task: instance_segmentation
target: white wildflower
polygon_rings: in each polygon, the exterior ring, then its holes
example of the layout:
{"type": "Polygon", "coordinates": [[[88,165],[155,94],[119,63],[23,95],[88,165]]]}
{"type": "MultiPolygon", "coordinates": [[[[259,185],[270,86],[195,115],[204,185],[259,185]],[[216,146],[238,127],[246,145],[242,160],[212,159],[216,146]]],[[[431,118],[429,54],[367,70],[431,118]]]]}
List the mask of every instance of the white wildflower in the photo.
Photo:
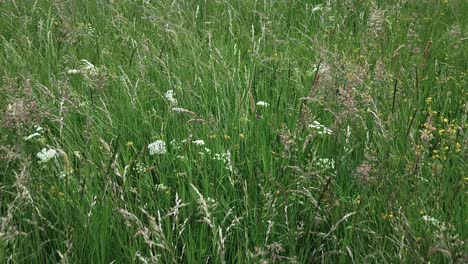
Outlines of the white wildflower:
{"type": "Polygon", "coordinates": [[[311,125],[310,123],[308,127],[314,130],[316,130],[317,133],[321,135],[324,134],[332,134],[332,130],[319,123],[318,121],[313,121],[311,125]]]}
{"type": "Polygon", "coordinates": [[[268,107],[269,105],[270,104],[264,101],[259,101],[255,104],[258,106],[268,107]]]}
{"type": "Polygon", "coordinates": [[[423,215],[422,217],[425,222],[433,224],[434,226],[438,226],[442,223],[437,219],[435,218],[427,215],[423,215]]]}
{"type": "Polygon", "coordinates": [[[229,150],[228,149],[225,153],[221,153],[221,154],[216,153],[215,152],[213,160],[223,161],[225,164],[225,168],[232,172],[233,170],[233,168],[231,160],[231,154],[229,150]]]}
{"type": "Polygon", "coordinates": [[[196,140],[191,142],[196,145],[201,146],[205,145],[205,144],[204,140],[196,140]]]}
{"type": "Polygon", "coordinates": [[[321,125],[322,126],[318,121],[313,121],[313,123],[309,125],[310,128],[317,129],[321,129],[321,125]]]}
{"type": "Polygon", "coordinates": [[[320,63],[320,65],[314,64],[313,67],[313,72],[318,72],[320,74],[324,74],[330,71],[330,66],[328,64],[324,63],[320,63]]]}
{"type": "Polygon", "coordinates": [[[137,173],[141,174],[146,172],[147,168],[146,168],[145,164],[138,162],[137,164],[136,162],[134,169],[137,173]]]}
{"type": "Polygon", "coordinates": [[[44,163],[55,157],[57,155],[57,151],[54,149],[49,149],[43,148],[42,151],[37,153],[36,155],[39,159],[38,163],[44,163]]]}
{"type": "Polygon", "coordinates": [[[335,161],[333,159],[323,158],[319,158],[316,163],[316,165],[320,168],[324,170],[335,169],[335,161]]]}
{"type": "Polygon", "coordinates": [[[199,155],[204,156],[206,153],[207,155],[211,154],[211,150],[205,147],[202,151],[198,152],[199,155]]]}
{"type": "Polygon", "coordinates": [[[71,69],[67,71],[67,74],[72,75],[76,75],[81,73],[81,71],[77,69],[71,69]]]}
{"type": "Polygon", "coordinates": [[[160,184],[156,185],[156,191],[164,191],[169,190],[169,187],[168,187],[163,184],[160,184]]]}
{"type": "Polygon", "coordinates": [[[172,90],[168,90],[165,94],[165,98],[170,102],[170,104],[174,106],[177,105],[177,99],[174,98],[175,94],[176,93],[172,90]]]}
{"type": "Polygon", "coordinates": [[[165,154],[167,153],[166,144],[163,140],[158,140],[148,145],[148,147],[150,155],[161,154],[165,154]]]}

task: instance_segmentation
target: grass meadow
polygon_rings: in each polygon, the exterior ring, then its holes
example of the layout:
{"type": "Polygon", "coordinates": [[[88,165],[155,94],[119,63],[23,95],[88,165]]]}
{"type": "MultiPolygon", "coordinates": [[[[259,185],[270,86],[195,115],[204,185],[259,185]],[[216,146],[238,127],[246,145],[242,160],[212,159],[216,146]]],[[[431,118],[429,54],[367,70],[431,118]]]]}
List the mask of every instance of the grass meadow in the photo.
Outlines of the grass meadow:
{"type": "Polygon", "coordinates": [[[467,263],[467,130],[468,2],[461,0],[314,0],[310,1],[272,0],[0,0],[0,263],[467,263]]]}

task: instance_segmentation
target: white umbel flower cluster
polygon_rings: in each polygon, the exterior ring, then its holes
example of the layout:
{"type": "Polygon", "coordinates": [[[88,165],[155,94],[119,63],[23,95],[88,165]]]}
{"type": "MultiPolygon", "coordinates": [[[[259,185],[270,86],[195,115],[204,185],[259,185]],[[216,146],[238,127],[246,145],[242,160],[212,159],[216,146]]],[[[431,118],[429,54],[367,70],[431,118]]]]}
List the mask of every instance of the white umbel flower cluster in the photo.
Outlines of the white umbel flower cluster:
{"type": "Polygon", "coordinates": [[[195,140],[191,142],[196,145],[201,146],[205,145],[205,144],[204,140],[195,140]]]}
{"type": "Polygon", "coordinates": [[[215,153],[214,156],[213,160],[223,161],[225,164],[225,168],[230,171],[233,172],[233,168],[231,158],[231,154],[229,150],[228,150],[224,153],[220,153],[222,154],[215,153]]]}
{"type": "Polygon", "coordinates": [[[170,90],[166,91],[165,95],[164,95],[166,99],[166,101],[167,99],[172,106],[177,106],[177,102],[178,103],[176,98],[175,97],[175,92],[173,90],[170,90]]]}
{"type": "Polygon", "coordinates": [[[328,135],[332,134],[332,130],[319,123],[318,121],[313,121],[313,123],[308,126],[310,128],[314,130],[316,130],[317,133],[321,135],[324,134],[328,134],[328,135]]]}
{"type": "Polygon", "coordinates": [[[159,155],[165,154],[167,153],[166,144],[163,140],[158,140],[148,145],[149,154],[152,155],[158,154],[159,155]]]}
{"type": "Polygon", "coordinates": [[[77,75],[81,73],[81,71],[77,69],[69,69],[67,72],[67,74],[72,75],[77,75]]]}
{"type": "Polygon", "coordinates": [[[268,107],[269,105],[270,104],[264,101],[258,101],[256,104],[257,106],[268,107]]]}
{"type": "Polygon", "coordinates": [[[57,156],[57,151],[54,149],[49,149],[43,148],[40,153],[39,151],[36,155],[39,160],[38,163],[44,163],[52,159],[57,156]]]}
{"type": "Polygon", "coordinates": [[[425,222],[428,223],[433,224],[431,225],[438,226],[444,225],[446,224],[433,217],[428,215],[423,215],[422,217],[425,222]]]}
{"type": "Polygon", "coordinates": [[[320,169],[324,170],[335,169],[335,161],[333,159],[323,158],[319,158],[318,160],[317,158],[316,164],[320,169]]]}

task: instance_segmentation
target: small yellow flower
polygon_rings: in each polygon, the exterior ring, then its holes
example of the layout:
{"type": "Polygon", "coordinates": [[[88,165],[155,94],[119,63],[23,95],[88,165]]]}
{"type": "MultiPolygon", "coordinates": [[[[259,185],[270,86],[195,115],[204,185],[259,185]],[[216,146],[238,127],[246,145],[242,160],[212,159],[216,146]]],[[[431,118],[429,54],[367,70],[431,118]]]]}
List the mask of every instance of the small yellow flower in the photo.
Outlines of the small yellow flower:
{"type": "Polygon", "coordinates": [[[433,150],[432,152],[435,154],[439,153],[438,152],[438,150],[433,150]]]}
{"type": "Polygon", "coordinates": [[[132,147],[134,143],[132,141],[128,141],[126,145],[128,146],[126,147],[132,147]]]}
{"type": "Polygon", "coordinates": [[[226,140],[230,140],[232,138],[228,135],[224,135],[224,139],[226,140]]]}
{"type": "Polygon", "coordinates": [[[461,152],[461,144],[457,142],[456,145],[456,150],[454,151],[458,152],[456,153],[461,152]]]}
{"type": "Polygon", "coordinates": [[[448,123],[448,119],[446,118],[444,118],[443,121],[444,123],[448,123]]]}
{"type": "Polygon", "coordinates": [[[359,194],[356,198],[356,202],[359,206],[361,203],[361,197],[359,194]]]}
{"type": "Polygon", "coordinates": [[[244,137],[246,136],[242,133],[238,136],[242,139],[246,138],[244,137]]]}
{"type": "Polygon", "coordinates": [[[426,103],[429,104],[432,102],[432,98],[431,97],[427,97],[429,98],[426,98],[426,103]]]}
{"type": "Polygon", "coordinates": [[[441,129],[438,131],[439,135],[442,135],[445,131],[445,129],[441,129]]]}
{"type": "Polygon", "coordinates": [[[385,220],[392,219],[394,217],[393,213],[385,214],[387,213],[382,213],[382,219],[385,220]]]}

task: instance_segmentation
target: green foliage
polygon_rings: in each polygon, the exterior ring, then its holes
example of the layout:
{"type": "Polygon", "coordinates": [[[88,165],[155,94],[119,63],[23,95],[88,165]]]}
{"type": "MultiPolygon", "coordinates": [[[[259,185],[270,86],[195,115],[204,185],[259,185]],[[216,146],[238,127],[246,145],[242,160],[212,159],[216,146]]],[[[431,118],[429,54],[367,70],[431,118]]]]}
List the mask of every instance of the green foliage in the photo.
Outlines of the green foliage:
{"type": "Polygon", "coordinates": [[[34,1],[0,0],[0,201],[0,262],[22,263],[159,263],[462,263],[467,261],[465,204],[467,127],[467,1],[442,1],[342,1],[234,0],[230,1],[98,0],[52,0],[34,1]]]}

